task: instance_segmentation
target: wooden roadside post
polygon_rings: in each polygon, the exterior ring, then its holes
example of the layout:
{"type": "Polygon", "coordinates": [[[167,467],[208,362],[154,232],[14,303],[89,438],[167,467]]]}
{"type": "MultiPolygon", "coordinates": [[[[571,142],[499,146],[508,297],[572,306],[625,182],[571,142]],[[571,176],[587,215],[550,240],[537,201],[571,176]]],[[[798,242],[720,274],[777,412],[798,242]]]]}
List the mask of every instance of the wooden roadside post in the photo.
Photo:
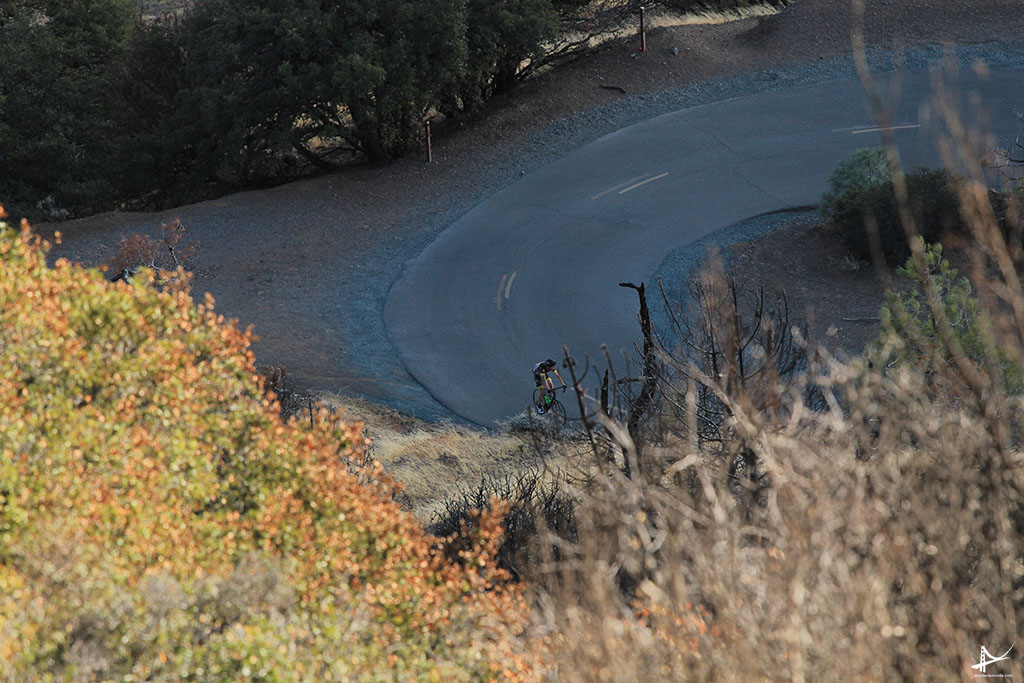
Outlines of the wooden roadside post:
{"type": "Polygon", "coordinates": [[[428,163],[432,161],[432,153],[431,132],[431,128],[430,121],[429,119],[425,121],[425,135],[426,143],[427,159],[428,163]]]}
{"type": "Polygon", "coordinates": [[[640,35],[641,41],[639,51],[644,53],[646,50],[646,36],[645,13],[645,9],[642,5],[640,8],[640,35]]]}

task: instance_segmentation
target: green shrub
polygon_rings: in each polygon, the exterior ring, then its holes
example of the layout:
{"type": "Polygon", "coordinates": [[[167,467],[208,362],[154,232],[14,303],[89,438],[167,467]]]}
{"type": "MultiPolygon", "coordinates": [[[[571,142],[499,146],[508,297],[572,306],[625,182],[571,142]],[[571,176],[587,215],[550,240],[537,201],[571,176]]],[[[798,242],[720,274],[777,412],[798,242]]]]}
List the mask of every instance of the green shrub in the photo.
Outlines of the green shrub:
{"type": "Polygon", "coordinates": [[[928,371],[931,376],[938,365],[952,364],[953,352],[940,339],[936,318],[927,303],[922,282],[927,277],[942,303],[942,310],[964,355],[986,372],[993,383],[1011,395],[1024,394],[1024,371],[1012,361],[1008,351],[998,346],[994,349],[995,366],[986,363],[986,344],[981,329],[988,326],[985,312],[980,309],[969,281],[958,273],[942,255],[942,245],[925,246],[924,256],[926,271],[922,273],[912,258],[897,270],[898,274],[915,286],[905,290],[888,292],[880,314],[881,332],[871,352],[873,362],[879,367],[907,366],[928,371]]]}
{"type": "Polygon", "coordinates": [[[837,216],[849,206],[856,203],[859,196],[871,188],[887,185],[892,181],[884,148],[878,147],[858,149],[836,166],[829,178],[829,190],[823,194],[820,209],[823,216],[831,222],[835,222],[837,216]]]}
{"type": "MultiPolygon", "coordinates": [[[[878,248],[887,266],[898,267],[911,255],[884,151],[880,148],[863,148],[838,165],[831,175],[829,190],[823,195],[820,210],[825,219],[838,228],[849,250],[858,258],[871,260],[878,248]]],[[[946,231],[962,231],[964,225],[959,206],[958,179],[944,169],[934,170],[921,168],[905,176],[910,211],[919,235],[928,243],[934,242],[946,231]]]]}

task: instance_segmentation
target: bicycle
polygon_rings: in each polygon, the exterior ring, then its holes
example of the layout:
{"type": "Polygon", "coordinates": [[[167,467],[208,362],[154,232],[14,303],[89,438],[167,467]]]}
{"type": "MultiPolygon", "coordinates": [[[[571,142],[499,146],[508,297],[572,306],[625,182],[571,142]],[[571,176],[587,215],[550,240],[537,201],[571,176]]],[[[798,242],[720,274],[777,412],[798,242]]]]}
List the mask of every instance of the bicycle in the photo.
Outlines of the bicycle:
{"type": "MultiPolygon", "coordinates": [[[[565,391],[568,386],[562,386],[547,390],[545,393],[544,400],[544,414],[537,417],[546,418],[553,423],[555,427],[561,427],[565,425],[567,418],[566,410],[564,406],[555,395],[556,391],[565,391]]],[[[531,405],[534,411],[539,404],[539,388],[535,388],[531,405]]]]}

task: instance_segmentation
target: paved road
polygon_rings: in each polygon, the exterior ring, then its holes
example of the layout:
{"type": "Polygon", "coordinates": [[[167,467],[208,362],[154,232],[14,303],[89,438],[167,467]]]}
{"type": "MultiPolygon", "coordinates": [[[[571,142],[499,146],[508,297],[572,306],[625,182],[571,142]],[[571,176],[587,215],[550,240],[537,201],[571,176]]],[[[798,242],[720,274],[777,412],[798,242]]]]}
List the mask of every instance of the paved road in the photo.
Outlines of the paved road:
{"type": "MultiPolygon", "coordinates": [[[[638,343],[637,294],[616,284],[647,279],[669,253],[740,220],[774,210],[816,204],[836,163],[859,147],[877,144],[880,139],[858,81],[850,79],[729,100],[668,114],[610,134],[529,175],[466,213],[411,263],[391,289],[385,308],[385,323],[407,369],[439,401],[459,416],[486,426],[522,410],[530,397],[532,363],[547,356],[558,358],[563,344],[577,357],[601,358],[604,345],[618,361],[638,343]]],[[[928,73],[904,74],[900,100],[891,111],[905,168],[939,163],[933,142],[939,129],[928,105],[932,91],[928,73]]],[[[995,70],[983,84],[970,73],[961,74],[964,93],[977,89],[989,105],[992,127],[1003,146],[1011,146],[1020,126],[1015,112],[1024,108],[1021,70],[995,70]]]]}

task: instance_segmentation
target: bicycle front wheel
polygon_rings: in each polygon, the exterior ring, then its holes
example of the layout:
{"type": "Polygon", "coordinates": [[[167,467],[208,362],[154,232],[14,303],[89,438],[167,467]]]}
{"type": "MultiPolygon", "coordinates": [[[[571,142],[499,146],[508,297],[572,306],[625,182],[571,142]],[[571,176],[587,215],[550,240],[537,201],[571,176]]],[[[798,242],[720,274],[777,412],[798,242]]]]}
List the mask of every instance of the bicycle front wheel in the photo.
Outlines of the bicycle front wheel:
{"type": "Polygon", "coordinates": [[[552,403],[547,409],[550,416],[551,421],[555,427],[561,428],[566,424],[567,418],[567,413],[562,403],[556,399],[552,403]]]}

